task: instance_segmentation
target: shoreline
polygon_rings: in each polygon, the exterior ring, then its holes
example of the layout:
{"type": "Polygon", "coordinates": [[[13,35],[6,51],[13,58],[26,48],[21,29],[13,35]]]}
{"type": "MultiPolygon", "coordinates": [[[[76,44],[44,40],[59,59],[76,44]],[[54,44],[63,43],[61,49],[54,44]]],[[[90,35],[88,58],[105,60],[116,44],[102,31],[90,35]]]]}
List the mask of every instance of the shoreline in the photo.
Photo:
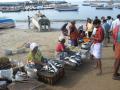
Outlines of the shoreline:
{"type": "MultiPolygon", "coordinates": [[[[51,20],[51,22],[50,26],[51,24],[50,29],[55,29],[53,30],[57,29],[55,30],[60,30],[63,25],[68,22],[73,21],[71,20],[63,20],[57,21],[58,20],[52,22],[51,20]]],[[[28,22],[27,21],[23,22],[19,21],[21,22],[16,22],[16,27],[14,28],[24,29],[28,29],[28,22]]],[[[76,20],[76,26],[78,29],[80,25],[85,25],[85,22],[87,21],[83,20],[79,21],[80,20],[76,20]]],[[[31,24],[31,29],[33,29],[32,22],[31,24]]]]}
{"type": "MultiPolygon", "coordinates": [[[[75,20],[77,22],[85,22],[87,20],[83,19],[72,19],[71,20],[69,19],[64,20],[66,19],[63,20],[59,20],[55,19],[57,20],[50,20],[50,22],[69,22],[75,20]]],[[[28,22],[28,20],[14,20],[17,22],[28,22]]]]}

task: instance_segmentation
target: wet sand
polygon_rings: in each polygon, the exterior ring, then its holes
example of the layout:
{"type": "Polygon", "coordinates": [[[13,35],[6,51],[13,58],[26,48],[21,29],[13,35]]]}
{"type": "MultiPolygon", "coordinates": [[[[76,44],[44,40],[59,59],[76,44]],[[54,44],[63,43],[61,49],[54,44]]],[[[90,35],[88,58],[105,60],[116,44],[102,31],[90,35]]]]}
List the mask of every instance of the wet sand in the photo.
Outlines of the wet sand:
{"type": "MultiPolygon", "coordinates": [[[[103,75],[100,76],[96,76],[96,72],[97,72],[94,68],[95,65],[94,65],[92,61],[88,61],[83,64],[76,70],[66,69],[65,77],[59,81],[53,86],[52,86],[45,84],[45,86],[37,90],[120,90],[120,81],[114,80],[112,79],[112,75],[114,59],[114,54],[112,50],[112,44],[109,44],[109,47],[107,47],[103,48],[103,56],[102,60],[103,68],[103,75]]],[[[22,46],[25,43],[31,42],[35,42],[39,44],[43,55],[50,58],[54,56],[54,52],[56,43],[57,42],[60,31],[42,32],[37,32],[25,29],[24,30],[18,29],[11,29],[7,30],[0,30],[0,56],[2,56],[2,51],[5,49],[15,49],[22,46]]],[[[23,54],[21,54],[10,56],[11,59],[13,59],[25,61],[27,53],[23,54]]]]}

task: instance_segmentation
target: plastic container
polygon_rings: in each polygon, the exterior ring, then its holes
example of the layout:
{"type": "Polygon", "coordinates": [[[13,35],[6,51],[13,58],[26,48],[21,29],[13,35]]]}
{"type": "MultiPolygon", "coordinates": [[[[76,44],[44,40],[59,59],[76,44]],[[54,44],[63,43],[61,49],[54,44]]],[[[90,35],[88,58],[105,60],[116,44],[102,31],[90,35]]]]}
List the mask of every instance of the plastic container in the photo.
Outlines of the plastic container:
{"type": "Polygon", "coordinates": [[[12,55],[13,54],[12,50],[8,49],[5,49],[4,52],[5,55],[12,55]]]}

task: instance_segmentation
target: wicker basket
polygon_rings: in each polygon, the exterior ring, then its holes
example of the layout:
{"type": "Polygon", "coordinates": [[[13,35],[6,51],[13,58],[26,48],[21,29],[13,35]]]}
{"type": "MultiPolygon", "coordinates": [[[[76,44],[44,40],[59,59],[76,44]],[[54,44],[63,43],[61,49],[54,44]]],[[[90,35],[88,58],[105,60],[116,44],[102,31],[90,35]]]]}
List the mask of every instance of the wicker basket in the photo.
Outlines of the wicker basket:
{"type": "Polygon", "coordinates": [[[42,71],[38,72],[38,76],[39,80],[45,83],[47,83],[51,85],[54,85],[59,79],[63,78],[64,74],[64,68],[60,68],[58,73],[50,73],[46,71],[42,71]]]}
{"type": "Polygon", "coordinates": [[[0,57],[0,69],[7,69],[11,68],[11,64],[9,60],[9,58],[5,57],[0,57]]]}

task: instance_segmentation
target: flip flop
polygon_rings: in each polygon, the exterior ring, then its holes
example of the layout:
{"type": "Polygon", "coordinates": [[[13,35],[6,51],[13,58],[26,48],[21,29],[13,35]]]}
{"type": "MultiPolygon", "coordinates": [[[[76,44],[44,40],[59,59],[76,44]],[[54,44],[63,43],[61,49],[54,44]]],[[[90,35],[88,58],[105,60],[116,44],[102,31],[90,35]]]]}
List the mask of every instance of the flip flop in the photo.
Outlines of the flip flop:
{"type": "Polygon", "coordinates": [[[116,76],[113,76],[112,79],[116,80],[120,80],[120,77],[116,76]]]}

